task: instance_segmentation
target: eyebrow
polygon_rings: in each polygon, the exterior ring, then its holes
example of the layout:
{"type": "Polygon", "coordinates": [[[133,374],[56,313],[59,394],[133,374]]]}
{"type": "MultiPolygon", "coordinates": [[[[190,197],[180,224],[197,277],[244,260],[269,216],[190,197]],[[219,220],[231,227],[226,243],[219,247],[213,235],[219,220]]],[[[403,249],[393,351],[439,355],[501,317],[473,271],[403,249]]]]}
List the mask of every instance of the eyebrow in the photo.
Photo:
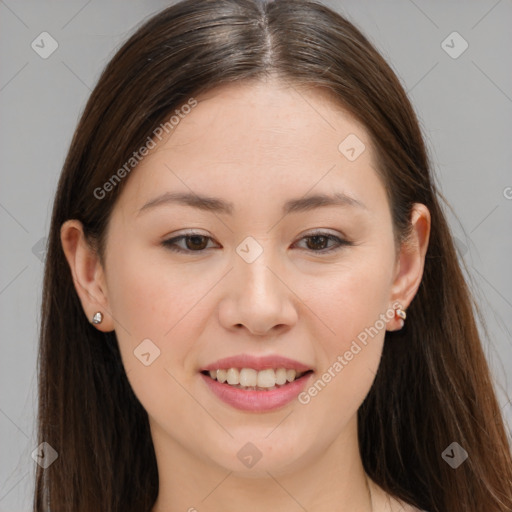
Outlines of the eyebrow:
{"type": "MultiPolygon", "coordinates": [[[[150,200],[139,209],[137,215],[161,205],[175,204],[179,204],[210,212],[232,215],[234,210],[234,204],[218,198],[190,193],[175,193],[167,192],[150,200]]],[[[283,206],[282,211],[283,215],[291,213],[308,211],[316,208],[329,206],[356,207],[363,209],[368,209],[363,203],[355,198],[343,193],[338,192],[331,195],[325,194],[319,194],[288,200],[283,206]]]]}

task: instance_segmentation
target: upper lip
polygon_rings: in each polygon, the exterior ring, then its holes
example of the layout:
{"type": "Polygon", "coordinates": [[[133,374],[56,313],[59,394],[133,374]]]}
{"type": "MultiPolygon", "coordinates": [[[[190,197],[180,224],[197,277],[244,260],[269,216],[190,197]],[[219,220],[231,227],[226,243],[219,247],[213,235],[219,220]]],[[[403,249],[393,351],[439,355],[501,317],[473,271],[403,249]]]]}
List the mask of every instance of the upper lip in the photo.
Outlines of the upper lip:
{"type": "Polygon", "coordinates": [[[273,368],[276,369],[280,368],[293,369],[300,372],[310,370],[310,367],[298,361],[279,355],[253,356],[248,354],[242,354],[234,356],[228,357],[216,361],[201,368],[200,371],[208,371],[220,369],[239,368],[251,368],[257,370],[261,370],[273,368]]]}

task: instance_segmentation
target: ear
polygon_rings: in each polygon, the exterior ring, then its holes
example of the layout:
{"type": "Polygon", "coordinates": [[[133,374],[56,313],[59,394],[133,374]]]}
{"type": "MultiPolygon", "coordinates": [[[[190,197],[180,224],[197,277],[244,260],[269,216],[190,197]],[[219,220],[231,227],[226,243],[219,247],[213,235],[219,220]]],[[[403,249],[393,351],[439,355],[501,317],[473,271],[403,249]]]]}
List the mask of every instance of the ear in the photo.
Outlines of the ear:
{"type": "Polygon", "coordinates": [[[103,321],[99,324],[95,324],[95,327],[104,332],[112,331],[114,327],[113,319],[109,312],[107,289],[103,269],[96,251],[92,248],[86,239],[81,222],[73,219],[63,223],[60,233],[63,250],[71,270],[73,282],[86,316],[90,323],[95,313],[99,311],[103,314],[103,321]]]}
{"type": "MultiPolygon", "coordinates": [[[[401,309],[405,311],[413,299],[420,285],[423,274],[425,259],[429,241],[431,221],[430,213],[427,207],[420,203],[414,203],[410,218],[411,228],[410,235],[407,240],[403,242],[398,254],[396,271],[391,290],[391,304],[400,303],[401,309]]],[[[396,318],[389,322],[390,330],[394,323],[396,329],[400,329],[400,319],[396,318]]]]}

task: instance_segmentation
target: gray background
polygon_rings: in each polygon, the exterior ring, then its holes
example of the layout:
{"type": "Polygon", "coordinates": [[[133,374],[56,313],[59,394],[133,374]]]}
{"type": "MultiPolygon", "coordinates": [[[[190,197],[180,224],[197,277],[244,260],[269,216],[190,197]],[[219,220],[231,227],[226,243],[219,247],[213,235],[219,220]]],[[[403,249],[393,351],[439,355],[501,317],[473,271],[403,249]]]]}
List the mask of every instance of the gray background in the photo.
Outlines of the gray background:
{"type": "MultiPolygon", "coordinates": [[[[35,448],[36,380],[37,338],[44,252],[40,249],[49,227],[51,207],[58,177],[80,113],[100,73],[117,48],[142,20],[171,3],[163,0],[119,2],[100,0],[56,2],[0,0],[0,57],[1,178],[0,199],[1,253],[0,280],[1,349],[0,366],[0,511],[30,510],[35,464],[30,455],[35,448]],[[56,51],[44,60],[30,45],[45,30],[59,43],[56,51]]],[[[494,373],[501,407],[512,429],[511,383],[506,379],[512,368],[512,236],[512,144],[512,60],[512,4],[511,0],[459,1],[331,1],[324,3],[341,12],[358,25],[384,55],[407,89],[419,116],[440,186],[455,213],[447,212],[461,256],[468,264],[470,284],[488,322],[492,342],[485,341],[485,350],[494,373]],[[462,48],[462,40],[448,36],[456,30],[470,46],[455,59],[444,50],[456,52],[462,48]]]]}

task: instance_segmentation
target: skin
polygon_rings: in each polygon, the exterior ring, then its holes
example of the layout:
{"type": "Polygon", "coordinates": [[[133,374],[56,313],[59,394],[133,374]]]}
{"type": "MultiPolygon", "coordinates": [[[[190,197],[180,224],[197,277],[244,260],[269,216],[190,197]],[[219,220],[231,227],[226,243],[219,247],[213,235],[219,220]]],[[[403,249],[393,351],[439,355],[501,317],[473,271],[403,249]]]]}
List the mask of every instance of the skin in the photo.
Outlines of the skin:
{"type": "Polygon", "coordinates": [[[66,221],[61,230],[62,243],[85,314],[90,320],[97,310],[106,316],[97,329],[116,332],[126,373],[136,395],[148,413],[159,471],[160,494],[152,512],[261,510],[302,511],[393,511],[413,509],[392,499],[372,481],[368,487],[357,444],[357,411],[372,384],[381,356],[385,332],[401,328],[398,317],[386,318],[386,324],[307,405],[295,401],[275,411],[259,413],[239,411],[220,401],[210,392],[198,372],[201,367],[220,358],[243,353],[284,355],[314,368],[313,383],[347,351],[358,335],[399,302],[406,310],[420,285],[430,230],[430,216],[427,207],[416,203],[411,218],[413,229],[410,243],[397,248],[394,243],[390,210],[383,184],[375,171],[376,154],[365,129],[319,89],[301,90],[273,81],[224,85],[196,98],[199,103],[131,174],[116,204],[109,223],[104,265],[85,241],[79,220],[66,221]],[[139,211],[142,206],[165,191],[211,195],[234,203],[233,215],[203,211],[185,205],[167,204],[139,211]],[[282,203],[294,197],[341,190],[362,202],[366,207],[330,206],[282,216],[282,203]],[[355,134],[367,147],[355,161],[349,161],[337,148],[348,134],[355,134]],[[319,251],[337,244],[303,238],[320,229],[355,243],[323,255],[319,251]],[[249,235],[261,245],[263,253],[251,264],[240,257],[235,248],[249,235]],[[147,337],[159,348],[161,354],[147,367],[132,352],[147,337]],[[177,242],[188,254],[174,253],[161,242],[193,229],[210,238],[177,242]],[[261,451],[261,458],[252,468],[244,467],[236,453],[249,441],[261,451]]]}

